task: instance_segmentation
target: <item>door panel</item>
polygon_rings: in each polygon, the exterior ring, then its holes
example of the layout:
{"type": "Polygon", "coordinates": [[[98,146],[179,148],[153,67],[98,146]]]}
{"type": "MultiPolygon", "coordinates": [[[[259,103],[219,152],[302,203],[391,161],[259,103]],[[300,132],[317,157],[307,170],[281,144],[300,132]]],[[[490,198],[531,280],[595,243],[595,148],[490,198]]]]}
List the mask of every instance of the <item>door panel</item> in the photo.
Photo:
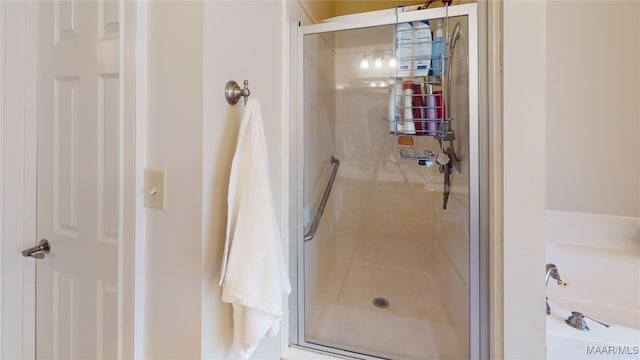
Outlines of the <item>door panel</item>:
{"type": "Polygon", "coordinates": [[[298,281],[298,345],[360,359],[401,359],[478,358],[479,348],[479,208],[478,171],[479,167],[477,82],[476,13],[474,5],[453,6],[446,11],[432,9],[399,13],[395,9],[359,15],[357,24],[346,16],[334,21],[302,27],[300,70],[303,91],[299,99],[303,129],[298,151],[304,157],[300,207],[316,208],[327,180],[329,159],[334,155],[341,161],[335,188],[314,239],[298,243],[298,268],[304,281],[298,281]],[[427,26],[440,35],[433,39],[418,36],[427,26]],[[398,70],[401,63],[413,64],[413,74],[398,70]],[[411,46],[412,56],[401,51],[401,39],[411,46]],[[432,68],[430,77],[417,67],[426,63],[432,68]]]}
{"type": "Polygon", "coordinates": [[[119,319],[119,247],[121,242],[122,176],[122,131],[120,91],[120,3],[116,1],[41,1],[38,6],[38,169],[37,236],[51,241],[51,253],[36,263],[36,350],[38,358],[68,359],[81,358],[116,358],[118,353],[119,319]]]}

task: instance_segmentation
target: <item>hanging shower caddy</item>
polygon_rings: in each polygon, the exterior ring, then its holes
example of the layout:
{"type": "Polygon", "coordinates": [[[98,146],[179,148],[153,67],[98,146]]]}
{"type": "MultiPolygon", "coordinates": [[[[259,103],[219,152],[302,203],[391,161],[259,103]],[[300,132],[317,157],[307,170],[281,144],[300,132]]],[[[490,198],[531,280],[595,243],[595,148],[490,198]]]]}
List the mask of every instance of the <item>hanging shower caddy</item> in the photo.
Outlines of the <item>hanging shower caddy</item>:
{"type": "MultiPolygon", "coordinates": [[[[452,146],[456,136],[451,125],[453,119],[448,112],[450,106],[449,61],[448,45],[451,35],[448,30],[448,8],[449,2],[443,0],[445,9],[445,18],[439,19],[443,34],[440,38],[415,39],[412,34],[416,31],[412,27],[396,21],[394,32],[394,56],[398,65],[393,81],[388,122],[388,128],[393,137],[393,146],[394,152],[398,152],[403,160],[417,160],[418,164],[429,167],[436,163],[442,166],[447,165],[452,158],[445,150],[445,142],[450,142],[452,146]],[[419,152],[413,152],[408,148],[398,148],[404,145],[414,145],[413,136],[418,137],[426,136],[435,138],[440,146],[436,151],[426,150],[419,152]],[[439,53],[435,55],[430,51],[426,54],[408,53],[402,50],[407,48],[426,47],[430,49],[440,49],[439,53]],[[429,64],[428,74],[415,75],[412,71],[416,63],[429,64]],[[409,64],[409,71],[402,65],[409,64]]],[[[401,8],[396,7],[396,19],[401,8]]],[[[430,24],[437,24],[434,20],[430,24]]]]}

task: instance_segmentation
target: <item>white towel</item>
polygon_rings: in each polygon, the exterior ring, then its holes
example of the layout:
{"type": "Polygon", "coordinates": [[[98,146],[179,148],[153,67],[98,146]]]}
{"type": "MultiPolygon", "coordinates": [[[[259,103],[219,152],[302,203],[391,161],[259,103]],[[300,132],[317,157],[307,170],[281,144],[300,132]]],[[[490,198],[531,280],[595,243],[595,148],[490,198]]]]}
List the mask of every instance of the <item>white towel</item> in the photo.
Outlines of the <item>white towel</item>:
{"type": "Polygon", "coordinates": [[[262,338],[267,334],[274,336],[278,333],[280,320],[284,313],[283,302],[283,295],[290,293],[291,289],[283,257],[283,251],[277,219],[271,191],[267,152],[259,100],[251,98],[245,108],[231,170],[228,197],[228,213],[225,248],[219,284],[223,286],[222,301],[232,304],[234,325],[233,336],[234,347],[240,359],[248,359],[254,351],[262,338]]]}

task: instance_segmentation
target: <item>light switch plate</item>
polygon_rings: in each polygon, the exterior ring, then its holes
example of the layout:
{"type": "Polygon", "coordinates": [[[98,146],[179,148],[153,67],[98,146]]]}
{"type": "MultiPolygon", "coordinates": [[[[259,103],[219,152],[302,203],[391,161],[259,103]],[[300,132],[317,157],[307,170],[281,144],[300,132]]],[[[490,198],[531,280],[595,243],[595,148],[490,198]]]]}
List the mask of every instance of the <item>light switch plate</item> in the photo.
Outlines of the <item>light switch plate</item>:
{"type": "Polygon", "coordinates": [[[156,168],[146,168],[144,176],[144,203],[145,207],[159,209],[163,210],[166,209],[165,197],[166,189],[165,185],[166,181],[164,169],[156,168]]]}

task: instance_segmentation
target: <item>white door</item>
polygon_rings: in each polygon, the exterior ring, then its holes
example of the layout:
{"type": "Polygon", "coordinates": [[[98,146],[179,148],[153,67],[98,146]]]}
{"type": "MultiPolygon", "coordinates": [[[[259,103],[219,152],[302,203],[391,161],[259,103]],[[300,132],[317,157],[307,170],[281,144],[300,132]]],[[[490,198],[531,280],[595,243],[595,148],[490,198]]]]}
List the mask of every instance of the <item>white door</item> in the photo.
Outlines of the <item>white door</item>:
{"type": "Polygon", "coordinates": [[[132,174],[129,160],[132,148],[129,143],[131,128],[126,106],[132,98],[123,79],[122,50],[123,7],[130,8],[124,1],[39,1],[38,8],[38,79],[37,239],[48,239],[52,251],[36,262],[36,357],[42,359],[94,359],[131,357],[131,283],[130,273],[132,216],[129,205],[132,174]]]}

